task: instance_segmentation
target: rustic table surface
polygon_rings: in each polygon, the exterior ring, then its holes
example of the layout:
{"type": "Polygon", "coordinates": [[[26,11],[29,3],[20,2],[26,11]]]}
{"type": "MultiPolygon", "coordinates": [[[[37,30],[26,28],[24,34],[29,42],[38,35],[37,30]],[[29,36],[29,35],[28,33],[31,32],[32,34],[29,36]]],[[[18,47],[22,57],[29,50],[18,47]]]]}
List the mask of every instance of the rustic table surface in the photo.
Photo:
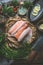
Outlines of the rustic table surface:
{"type": "MultiPolygon", "coordinates": [[[[11,60],[7,61],[9,60],[2,58],[4,57],[1,58],[0,56],[0,65],[16,65],[20,64],[21,65],[25,65],[23,64],[27,65],[25,61],[27,61],[22,59],[15,61],[11,60]],[[12,64],[12,62],[13,62],[13,63],[12,64]]],[[[41,51],[34,60],[31,65],[43,65],[43,51],[41,51]]],[[[43,34],[39,32],[40,37],[41,35],[43,34]]],[[[0,0],[1,3],[2,0],[0,0]]],[[[7,1],[8,0],[6,0],[6,1],[7,1]]],[[[31,1],[32,1],[33,0],[31,0],[31,1]]]]}

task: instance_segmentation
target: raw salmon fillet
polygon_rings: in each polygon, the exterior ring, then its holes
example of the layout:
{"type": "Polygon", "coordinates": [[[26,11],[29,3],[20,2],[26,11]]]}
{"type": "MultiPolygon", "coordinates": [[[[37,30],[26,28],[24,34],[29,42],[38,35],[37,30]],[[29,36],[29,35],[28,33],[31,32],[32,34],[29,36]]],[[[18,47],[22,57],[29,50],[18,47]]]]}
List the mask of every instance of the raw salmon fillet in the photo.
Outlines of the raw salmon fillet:
{"type": "Polygon", "coordinates": [[[12,33],[13,34],[14,33],[25,24],[25,22],[21,20],[21,21],[16,22],[10,29],[10,30],[7,32],[11,34],[12,33]]]}
{"type": "Polygon", "coordinates": [[[16,33],[15,35],[14,33],[14,36],[17,40],[21,34],[28,26],[28,24],[26,24],[20,28],[16,33]]]}

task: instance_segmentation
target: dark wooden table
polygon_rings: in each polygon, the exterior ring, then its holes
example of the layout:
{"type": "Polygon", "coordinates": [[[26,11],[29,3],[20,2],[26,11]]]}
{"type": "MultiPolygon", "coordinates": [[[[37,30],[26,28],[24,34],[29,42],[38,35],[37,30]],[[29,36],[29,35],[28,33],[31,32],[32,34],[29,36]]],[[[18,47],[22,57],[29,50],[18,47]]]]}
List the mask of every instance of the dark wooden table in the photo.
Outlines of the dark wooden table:
{"type": "MultiPolygon", "coordinates": [[[[4,57],[1,58],[0,56],[0,65],[27,65],[26,60],[22,59],[19,60],[19,58],[17,61],[9,60],[9,61],[3,58],[4,57]]],[[[33,61],[31,64],[32,65],[43,65],[43,51],[41,51],[33,61]]],[[[43,33],[40,33],[39,31],[39,36],[42,36],[43,34],[43,33]]],[[[29,65],[30,65],[30,64],[29,63],[29,65]]]]}

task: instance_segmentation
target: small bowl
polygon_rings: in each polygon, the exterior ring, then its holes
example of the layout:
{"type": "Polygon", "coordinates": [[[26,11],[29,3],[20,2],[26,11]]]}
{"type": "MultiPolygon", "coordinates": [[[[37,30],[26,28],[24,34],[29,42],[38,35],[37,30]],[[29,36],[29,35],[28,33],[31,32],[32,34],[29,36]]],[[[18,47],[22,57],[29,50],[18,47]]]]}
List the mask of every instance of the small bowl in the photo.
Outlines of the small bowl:
{"type": "Polygon", "coordinates": [[[43,20],[42,20],[38,22],[37,27],[39,31],[43,32],[43,20]]]}
{"type": "Polygon", "coordinates": [[[27,13],[27,9],[22,7],[18,9],[18,15],[23,16],[25,16],[27,13]]]}

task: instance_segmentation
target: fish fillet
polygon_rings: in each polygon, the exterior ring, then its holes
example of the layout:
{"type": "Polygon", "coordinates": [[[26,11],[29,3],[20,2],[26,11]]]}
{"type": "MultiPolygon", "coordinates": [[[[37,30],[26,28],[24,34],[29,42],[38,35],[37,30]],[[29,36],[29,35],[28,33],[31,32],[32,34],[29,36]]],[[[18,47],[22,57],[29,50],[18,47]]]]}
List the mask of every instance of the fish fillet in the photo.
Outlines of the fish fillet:
{"type": "Polygon", "coordinates": [[[14,36],[17,40],[21,34],[28,26],[28,24],[25,24],[24,26],[19,29],[16,33],[15,35],[14,33],[14,36]]]}
{"type": "Polygon", "coordinates": [[[18,40],[19,42],[22,41],[25,36],[29,33],[30,29],[30,27],[26,28],[28,29],[25,29],[19,37],[18,40]]]}
{"type": "Polygon", "coordinates": [[[25,22],[21,20],[21,21],[16,22],[10,29],[10,30],[7,32],[11,34],[12,32],[12,34],[16,32],[21,26],[25,24],[25,22]]]}
{"type": "Polygon", "coordinates": [[[24,40],[25,41],[29,41],[32,37],[32,29],[30,27],[30,32],[28,32],[28,34],[24,40]]]}

